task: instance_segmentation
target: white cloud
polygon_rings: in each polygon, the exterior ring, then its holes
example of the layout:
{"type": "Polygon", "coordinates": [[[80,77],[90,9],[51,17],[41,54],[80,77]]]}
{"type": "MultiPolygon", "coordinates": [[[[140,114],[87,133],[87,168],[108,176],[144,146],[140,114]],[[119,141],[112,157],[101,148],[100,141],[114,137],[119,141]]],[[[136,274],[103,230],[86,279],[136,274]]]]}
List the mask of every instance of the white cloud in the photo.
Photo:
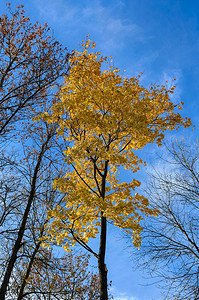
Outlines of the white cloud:
{"type": "Polygon", "coordinates": [[[125,292],[118,291],[118,289],[114,286],[113,286],[110,288],[110,292],[111,294],[114,298],[114,300],[140,300],[137,297],[129,295],[125,292]]]}
{"type": "Polygon", "coordinates": [[[137,298],[133,297],[129,296],[131,297],[125,295],[125,293],[120,293],[120,296],[113,298],[116,300],[137,300],[137,298]]]}
{"type": "Polygon", "coordinates": [[[112,34],[124,33],[129,34],[127,33],[131,33],[137,29],[137,26],[134,24],[130,24],[126,23],[121,19],[114,19],[110,18],[106,26],[106,27],[108,31],[112,32],[112,34]]]}

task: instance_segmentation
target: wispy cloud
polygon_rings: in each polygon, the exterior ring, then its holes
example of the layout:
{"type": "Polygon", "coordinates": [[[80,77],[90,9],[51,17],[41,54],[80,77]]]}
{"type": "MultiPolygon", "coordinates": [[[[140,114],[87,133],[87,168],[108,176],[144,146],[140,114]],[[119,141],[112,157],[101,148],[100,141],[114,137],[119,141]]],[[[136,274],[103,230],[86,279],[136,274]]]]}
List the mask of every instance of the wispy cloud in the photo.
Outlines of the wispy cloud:
{"type": "Polygon", "coordinates": [[[140,300],[137,297],[129,295],[125,292],[118,291],[118,289],[114,286],[113,286],[110,288],[110,292],[111,294],[114,298],[114,300],[140,300]]]}
{"type": "Polygon", "coordinates": [[[41,0],[36,0],[36,6],[40,15],[41,16],[47,19],[51,22],[51,21],[58,25],[60,25],[65,26],[67,22],[74,21],[75,19],[79,9],[73,5],[72,5],[67,1],[68,2],[61,0],[54,1],[50,0],[49,1],[41,0]]]}
{"type": "Polygon", "coordinates": [[[106,50],[121,49],[125,44],[126,38],[138,40],[145,38],[142,30],[138,25],[116,13],[117,9],[126,5],[121,1],[115,1],[112,5],[106,6],[101,4],[101,1],[96,0],[92,1],[71,1],[59,0],[55,1],[51,0],[47,1],[41,0],[36,0],[36,6],[41,16],[58,26],[62,28],[62,34],[67,36],[71,35],[80,42],[86,35],[91,34],[91,38],[97,39],[98,45],[101,50],[106,50]]]}
{"type": "Polygon", "coordinates": [[[182,71],[179,69],[171,69],[173,70],[168,70],[163,72],[162,78],[162,82],[159,83],[165,85],[169,88],[171,88],[174,84],[176,87],[173,95],[171,95],[171,98],[173,102],[179,102],[179,100],[181,96],[182,91],[182,87],[181,87],[180,83],[182,76],[182,71]]]}

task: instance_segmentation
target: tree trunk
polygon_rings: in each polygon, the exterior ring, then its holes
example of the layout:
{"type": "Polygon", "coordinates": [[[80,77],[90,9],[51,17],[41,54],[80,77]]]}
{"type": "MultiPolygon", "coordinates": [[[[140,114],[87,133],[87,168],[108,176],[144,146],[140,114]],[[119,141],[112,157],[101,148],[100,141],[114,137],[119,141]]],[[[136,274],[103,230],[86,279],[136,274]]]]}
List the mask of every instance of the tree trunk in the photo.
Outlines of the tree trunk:
{"type": "Polygon", "coordinates": [[[21,248],[22,244],[21,244],[25,229],[26,223],[30,209],[34,196],[32,192],[31,195],[28,200],[27,206],[26,207],[21,225],[19,230],[18,235],[12,250],[12,253],[9,260],[5,274],[3,280],[0,290],[0,300],[5,300],[6,293],[9,282],[11,276],[12,270],[13,272],[14,265],[17,259],[17,255],[20,248],[21,248]]]}
{"type": "Polygon", "coordinates": [[[105,258],[106,242],[106,233],[107,229],[106,226],[106,217],[103,216],[103,212],[101,212],[101,227],[100,242],[100,246],[98,258],[98,266],[100,281],[100,300],[107,300],[108,298],[107,277],[107,270],[105,262],[105,258]]]}
{"type": "Polygon", "coordinates": [[[25,290],[27,280],[29,277],[31,270],[32,267],[35,259],[36,254],[37,254],[39,249],[42,242],[40,241],[39,241],[36,246],[31,257],[28,267],[26,271],[26,273],[22,283],[19,291],[17,300],[22,300],[24,297],[24,288],[25,290]]]}
{"type": "Polygon", "coordinates": [[[48,143],[51,137],[51,134],[49,134],[46,140],[42,146],[39,155],[37,163],[34,170],[33,178],[31,183],[31,187],[30,194],[28,199],[27,204],[20,227],[18,233],[17,238],[13,247],[11,255],[7,266],[0,290],[0,300],[5,300],[5,298],[8,286],[12,271],[13,271],[14,265],[17,259],[17,256],[18,252],[22,245],[22,241],[24,234],[28,217],[35,194],[37,178],[43,156],[47,148],[48,143]]]}

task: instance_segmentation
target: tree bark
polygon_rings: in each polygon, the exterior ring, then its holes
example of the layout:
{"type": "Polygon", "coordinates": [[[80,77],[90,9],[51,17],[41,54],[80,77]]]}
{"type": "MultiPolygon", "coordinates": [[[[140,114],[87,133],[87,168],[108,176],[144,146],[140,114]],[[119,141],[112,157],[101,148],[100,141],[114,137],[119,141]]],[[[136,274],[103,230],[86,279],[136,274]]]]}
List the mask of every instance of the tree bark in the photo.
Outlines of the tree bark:
{"type": "Polygon", "coordinates": [[[106,221],[106,217],[103,216],[103,212],[101,212],[101,228],[100,241],[100,245],[98,257],[98,266],[100,281],[100,300],[106,300],[108,299],[107,280],[107,270],[105,262],[105,258],[106,242],[106,234],[107,228],[106,221]]]}
{"type": "MultiPolygon", "coordinates": [[[[100,240],[100,244],[98,258],[98,266],[100,281],[100,300],[107,300],[108,298],[107,276],[107,270],[105,262],[106,244],[106,237],[107,229],[106,218],[104,215],[103,210],[101,213],[101,227],[100,240]]],[[[108,165],[109,161],[108,160],[105,162],[104,173],[102,177],[101,194],[101,195],[104,200],[105,200],[105,196],[106,178],[108,169],[108,165]]]]}

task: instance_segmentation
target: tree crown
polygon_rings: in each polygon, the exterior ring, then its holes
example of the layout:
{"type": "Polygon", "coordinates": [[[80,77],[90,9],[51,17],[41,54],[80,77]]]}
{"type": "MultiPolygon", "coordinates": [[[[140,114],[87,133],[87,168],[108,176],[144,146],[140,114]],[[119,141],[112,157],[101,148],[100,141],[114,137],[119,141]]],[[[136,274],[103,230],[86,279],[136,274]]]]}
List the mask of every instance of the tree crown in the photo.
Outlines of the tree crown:
{"type": "Polygon", "coordinates": [[[72,234],[71,240],[78,236],[85,244],[90,237],[94,237],[98,231],[100,212],[113,224],[131,234],[136,246],[140,245],[140,235],[141,227],[139,223],[143,215],[152,215],[158,213],[149,208],[147,199],[137,193],[131,194],[141,183],[134,179],[129,183],[120,181],[119,174],[120,166],[133,172],[138,171],[142,160],[135,155],[135,150],[143,148],[146,144],[155,142],[160,146],[166,130],[172,130],[181,126],[188,127],[191,123],[190,119],[182,118],[179,113],[174,111],[176,107],[182,108],[182,103],[174,105],[170,98],[175,86],[168,89],[163,85],[159,86],[153,85],[148,89],[139,84],[139,76],[129,78],[121,77],[119,69],[110,66],[107,57],[103,57],[100,53],[88,52],[89,48],[93,49],[96,45],[89,40],[82,44],[83,52],[75,52],[70,59],[70,71],[58,96],[57,102],[50,111],[42,114],[42,118],[50,123],[58,122],[59,126],[57,135],[70,142],[70,146],[64,152],[66,162],[69,166],[69,170],[65,177],[54,180],[54,186],[66,195],[66,205],[49,212],[49,216],[54,218],[49,229],[52,239],[56,238],[57,242],[62,242],[72,234]],[[104,62],[109,65],[108,69],[103,71],[104,62]]]}

